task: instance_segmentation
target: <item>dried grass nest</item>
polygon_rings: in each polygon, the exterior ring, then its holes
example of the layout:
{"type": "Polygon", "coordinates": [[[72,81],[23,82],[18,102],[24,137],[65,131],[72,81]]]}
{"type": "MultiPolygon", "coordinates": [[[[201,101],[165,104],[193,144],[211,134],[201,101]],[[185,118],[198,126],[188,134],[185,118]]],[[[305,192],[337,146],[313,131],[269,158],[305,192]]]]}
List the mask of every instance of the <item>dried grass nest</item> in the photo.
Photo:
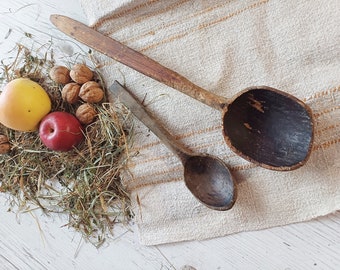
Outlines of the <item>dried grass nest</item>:
{"type": "MultiPolygon", "coordinates": [[[[107,103],[105,98],[101,104],[94,105],[98,113],[96,120],[85,128],[85,139],[83,143],[73,150],[66,152],[57,152],[49,150],[41,143],[37,132],[20,132],[11,130],[0,124],[0,133],[8,136],[11,146],[11,150],[8,154],[0,155],[0,192],[10,194],[11,202],[10,210],[15,208],[22,211],[31,211],[37,208],[41,209],[46,213],[65,213],[69,216],[67,225],[81,232],[85,238],[98,245],[103,242],[115,223],[128,222],[132,216],[129,195],[120,178],[120,172],[125,165],[128,155],[128,147],[132,138],[132,127],[129,115],[121,106],[107,103]]],[[[61,86],[53,82],[48,75],[48,70],[54,66],[55,62],[51,48],[46,49],[45,53],[35,54],[25,46],[18,44],[16,48],[16,55],[9,64],[1,60],[1,69],[0,78],[3,84],[18,77],[27,77],[39,83],[48,93],[52,102],[52,111],[65,111],[74,113],[76,105],[65,104],[61,97],[61,86]]],[[[95,79],[105,89],[102,78],[95,69],[95,79]]],[[[75,63],[68,62],[70,66],[75,63]]]]}

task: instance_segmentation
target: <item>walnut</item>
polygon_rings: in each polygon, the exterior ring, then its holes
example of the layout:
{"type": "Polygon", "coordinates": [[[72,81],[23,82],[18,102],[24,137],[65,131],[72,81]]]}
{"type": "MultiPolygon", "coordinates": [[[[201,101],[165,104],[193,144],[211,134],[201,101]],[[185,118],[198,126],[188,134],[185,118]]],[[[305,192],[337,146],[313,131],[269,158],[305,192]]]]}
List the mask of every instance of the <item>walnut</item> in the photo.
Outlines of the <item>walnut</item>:
{"type": "Polygon", "coordinates": [[[62,96],[62,99],[70,104],[72,104],[76,103],[79,99],[80,85],[76,83],[72,82],[74,83],[69,83],[64,86],[61,92],[62,96]]]}
{"type": "Polygon", "coordinates": [[[102,100],[104,96],[104,92],[98,82],[90,81],[82,85],[80,89],[79,95],[82,100],[86,102],[92,103],[96,103],[101,101],[102,100]]]}
{"type": "Polygon", "coordinates": [[[70,72],[70,76],[74,82],[76,82],[80,84],[83,84],[87,82],[92,80],[93,76],[93,72],[84,64],[77,64],[73,66],[70,72]]]}
{"type": "Polygon", "coordinates": [[[94,107],[87,103],[83,103],[85,104],[80,105],[76,111],[76,116],[81,123],[86,125],[92,123],[97,114],[96,109],[95,111],[94,107]]]}
{"type": "Polygon", "coordinates": [[[0,154],[5,154],[9,152],[11,147],[7,136],[0,134],[0,154]]]}
{"type": "Polygon", "coordinates": [[[70,82],[71,82],[70,71],[67,67],[63,66],[55,66],[50,70],[49,74],[51,79],[57,83],[60,84],[66,84],[70,82]]]}

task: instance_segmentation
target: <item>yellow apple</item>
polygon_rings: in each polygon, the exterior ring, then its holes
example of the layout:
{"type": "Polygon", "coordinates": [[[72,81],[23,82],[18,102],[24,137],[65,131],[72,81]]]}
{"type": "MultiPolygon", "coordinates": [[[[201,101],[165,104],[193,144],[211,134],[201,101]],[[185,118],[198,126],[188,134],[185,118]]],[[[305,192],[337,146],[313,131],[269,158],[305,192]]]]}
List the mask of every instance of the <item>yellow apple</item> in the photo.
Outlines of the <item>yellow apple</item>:
{"type": "Polygon", "coordinates": [[[43,117],[49,113],[51,109],[51,101],[45,90],[37,83],[27,78],[19,78],[11,81],[5,86],[0,96],[0,123],[9,128],[20,131],[34,131],[38,129],[39,123],[43,117]]]}

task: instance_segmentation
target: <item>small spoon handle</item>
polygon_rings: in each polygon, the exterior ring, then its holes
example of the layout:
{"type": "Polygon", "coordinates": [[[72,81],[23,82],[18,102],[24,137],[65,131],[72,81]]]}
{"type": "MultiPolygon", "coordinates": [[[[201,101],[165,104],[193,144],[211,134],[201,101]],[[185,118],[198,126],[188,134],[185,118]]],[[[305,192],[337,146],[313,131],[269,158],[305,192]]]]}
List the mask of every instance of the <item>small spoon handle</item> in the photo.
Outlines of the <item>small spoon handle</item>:
{"type": "Polygon", "coordinates": [[[157,119],[148,112],[145,108],[136,98],[132,93],[122,86],[119,82],[115,81],[108,89],[109,94],[108,97],[110,102],[113,102],[113,97],[121,101],[136,117],[158,137],[166,146],[184,162],[192,154],[189,150],[184,148],[181,144],[177,142],[169,132],[161,125],[157,119]]]}
{"type": "Polygon", "coordinates": [[[109,37],[102,34],[88,26],[68,17],[60,15],[51,15],[50,20],[58,29],[75,39],[129,67],[143,74],[177,90],[205,104],[218,110],[222,110],[228,100],[223,97],[218,96],[196,85],[178,73],[167,68],[155,61],[123,44],[109,37]]]}

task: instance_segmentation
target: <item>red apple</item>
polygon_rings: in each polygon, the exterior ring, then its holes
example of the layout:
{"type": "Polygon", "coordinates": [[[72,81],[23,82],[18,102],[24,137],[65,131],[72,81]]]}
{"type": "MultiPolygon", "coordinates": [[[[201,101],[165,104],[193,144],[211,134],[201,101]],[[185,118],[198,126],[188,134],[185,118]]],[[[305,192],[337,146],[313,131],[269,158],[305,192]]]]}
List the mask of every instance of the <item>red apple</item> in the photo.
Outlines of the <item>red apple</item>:
{"type": "Polygon", "coordinates": [[[50,113],[43,118],[40,123],[39,130],[39,134],[40,138],[44,145],[50,149],[57,151],[68,151],[78,144],[83,140],[84,136],[82,130],[82,125],[75,116],[69,113],[60,111],[50,113]]]}

